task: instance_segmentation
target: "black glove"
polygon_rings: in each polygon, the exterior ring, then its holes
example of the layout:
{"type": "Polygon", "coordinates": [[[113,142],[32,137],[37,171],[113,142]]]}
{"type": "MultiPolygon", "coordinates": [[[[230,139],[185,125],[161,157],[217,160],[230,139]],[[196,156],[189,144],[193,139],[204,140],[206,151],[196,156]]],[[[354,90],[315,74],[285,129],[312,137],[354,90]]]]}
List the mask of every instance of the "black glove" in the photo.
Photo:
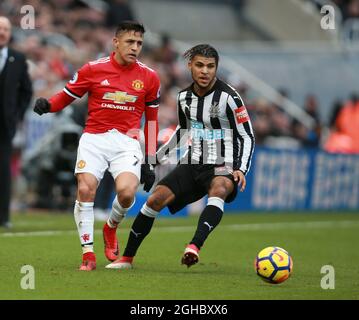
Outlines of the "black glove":
{"type": "Polygon", "coordinates": [[[144,186],[143,189],[147,192],[149,192],[153,185],[155,181],[155,173],[153,168],[150,164],[146,164],[146,163],[141,165],[141,176],[140,183],[145,185],[144,186]]]}
{"type": "Polygon", "coordinates": [[[38,98],[35,103],[34,109],[33,110],[40,115],[50,112],[50,108],[51,106],[47,99],[43,98],[38,98]]]}

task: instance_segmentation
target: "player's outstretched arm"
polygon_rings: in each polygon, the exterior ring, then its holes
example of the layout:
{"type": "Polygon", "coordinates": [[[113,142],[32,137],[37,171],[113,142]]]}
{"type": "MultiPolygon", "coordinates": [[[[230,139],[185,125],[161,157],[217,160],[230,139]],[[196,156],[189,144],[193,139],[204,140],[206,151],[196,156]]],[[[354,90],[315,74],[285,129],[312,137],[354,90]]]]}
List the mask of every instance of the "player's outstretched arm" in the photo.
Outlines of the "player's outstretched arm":
{"type": "Polygon", "coordinates": [[[76,99],[81,98],[84,94],[90,90],[92,84],[91,79],[92,71],[89,63],[87,63],[78,70],[74,75],[72,79],[66,85],[64,89],[47,100],[44,98],[40,98],[35,101],[34,111],[40,115],[44,113],[53,112],[57,112],[61,110],[71,103],[76,99]]]}
{"type": "Polygon", "coordinates": [[[45,98],[41,97],[36,100],[35,105],[33,110],[40,115],[50,112],[57,112],[61,110],[75,100],[76,99],[68,95],[64,92],[63,91],[58,93],[52,97],[48,100],[45,98]]]}

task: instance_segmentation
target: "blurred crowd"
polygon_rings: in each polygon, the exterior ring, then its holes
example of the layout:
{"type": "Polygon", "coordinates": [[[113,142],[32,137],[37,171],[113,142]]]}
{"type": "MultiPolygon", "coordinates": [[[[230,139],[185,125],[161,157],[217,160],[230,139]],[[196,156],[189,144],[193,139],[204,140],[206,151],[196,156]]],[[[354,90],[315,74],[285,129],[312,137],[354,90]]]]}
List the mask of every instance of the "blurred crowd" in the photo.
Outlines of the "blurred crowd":
{"type": "Polygon", "coordinates": [[[344,21],[350,18],[359,18],[359,0],[332,0],[332,2],[336,4],[341,11],[343,19],[343,21],[344,21]]]}
{"type": "Polygon", "coordinates": [[[348,19],[349,18],[359,18],[359,1],[357,0],[333,0],[334,3],[338,6],[342,13],[343,19],[344,20],[348,19]]]}

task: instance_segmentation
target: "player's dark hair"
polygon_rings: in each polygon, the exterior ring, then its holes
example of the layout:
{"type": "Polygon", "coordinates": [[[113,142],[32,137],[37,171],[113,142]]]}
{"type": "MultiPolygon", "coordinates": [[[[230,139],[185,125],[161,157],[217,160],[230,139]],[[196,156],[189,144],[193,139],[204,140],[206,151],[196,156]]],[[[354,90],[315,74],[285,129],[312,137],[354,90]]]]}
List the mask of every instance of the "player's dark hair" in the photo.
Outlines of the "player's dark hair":
{"type": "Polygon", "coordinates": [[[190,61],[196,56],[198,55],[203,56],[207,58],[214,58],[217,66],[218,66],[219,56],[217,50],[213,47],[208,44],[199,44],[187,50],[183,55],[184,58],[189,60],[190,61]]]}
{"type": "Polygon", "coordinates": [[[139,32],[143,34],[145,33],[145,29],[143,25],[140,23],[136,21],[128,20],[121,22],[118,26],[115,33],[116,37],[120,32],[127,31],[132,31],[139,32]]]}

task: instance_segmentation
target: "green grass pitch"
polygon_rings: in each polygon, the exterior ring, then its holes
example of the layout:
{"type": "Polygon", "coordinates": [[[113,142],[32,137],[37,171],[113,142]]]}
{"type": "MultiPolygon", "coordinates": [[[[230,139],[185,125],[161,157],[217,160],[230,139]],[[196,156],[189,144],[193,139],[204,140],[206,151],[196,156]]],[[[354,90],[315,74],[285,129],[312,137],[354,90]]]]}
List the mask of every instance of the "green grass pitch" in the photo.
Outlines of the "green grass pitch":
{"type": "MultiPolygon", "coordinates": [[[[101,231],[102,223],[96,221],[95,232],[95,250],[97,254],[97,271],[80,273],[77,269],[81,261],[81,250],[72,215],[38,213],[18,214],[13,216],[14,228],[11,232],[0,230],[0,299],[106,299],[137,300],[152,299],[157,300],[226,299],[231,300],[256,299],[359,299],[359,251],[357,242],[359,231],[359,213],[279,213],[231,214],[226,212],[220,224],[207,240],[200,254],[200,262],[189,269],[179,263],[185,246],[191,239],[197,223],[197,217],[177,218],[158,218],[152,231],[140,248],[132,270],[109,270],[104,268],[107,263],[103,253],[103,243],[101,231]],[[286,282],[278,285],[266,284],[255,274],[253,263],[256,255],[261,249],[272,245],[282,247],[291,253],[294,263],[294,272],[286,282]],[[325,265],[332,265],[335,271],[335,289],[321,289],[321,268],[325,265]],[[23,290],[20,285],[21,279],[26,275],[20,272],[23,265],[32,265],[35,271],[35,289],[23,290]]],[[[120,227],[118,234],[122,253],[133,219],[128,218],[120,227]]]]}

